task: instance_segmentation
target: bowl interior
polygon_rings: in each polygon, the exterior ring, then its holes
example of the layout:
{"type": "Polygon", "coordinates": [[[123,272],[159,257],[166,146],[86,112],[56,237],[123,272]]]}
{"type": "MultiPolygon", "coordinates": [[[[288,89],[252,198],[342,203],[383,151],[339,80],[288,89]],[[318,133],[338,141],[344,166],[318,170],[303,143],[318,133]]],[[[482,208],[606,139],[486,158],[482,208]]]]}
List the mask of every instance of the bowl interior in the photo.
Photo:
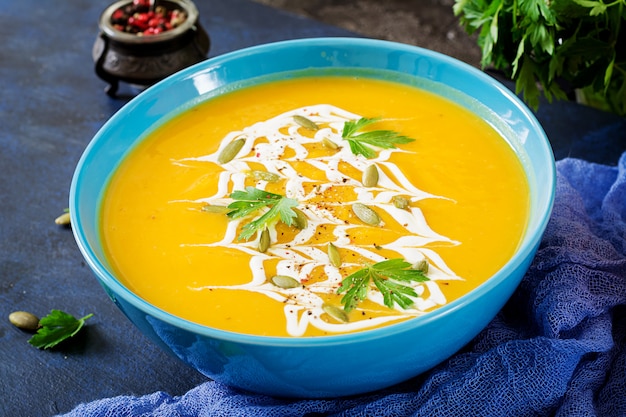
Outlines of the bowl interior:
{"type": "Polygon", "coordinates": [[[126,155],[152,131],[173,117],[198,103],[229,91],[272,80],[311,75],[356,75],[405,83],[436,93],[469,109],[492,124],[504,136],[518,156],[527,174],[531,195],[530,221],[516,255],[492,278],[472,292],[424,317],[424,320],[432,320],[477,299],[506,279],[534,254],[549,217],[554,198],[555,172],[553,156],[545,134],[533,115],[521,101],[505,87],[480,71],[446,56],[416,47],[383,41],[340,38],[324,38],[281,42],[242,50],[202,62],[171,76],[150,88],[131,101],[108,121],[89,144],[77,166],[70,190],[70,209],[74,234],[83,256],[105,287],[137,308],[166,322],[196,333],[233,340],[273,344],[304,344],[336,343],[357,338],[374,338],[415,326],[415,319],[379,329],[353,334],[316,338],[288,339],[241,335],[208,328],[173,316],[149,304],[124,287],[113,275],[104,254],[99,235],[99,211],[103,193],[111,175],[126,155]]]}

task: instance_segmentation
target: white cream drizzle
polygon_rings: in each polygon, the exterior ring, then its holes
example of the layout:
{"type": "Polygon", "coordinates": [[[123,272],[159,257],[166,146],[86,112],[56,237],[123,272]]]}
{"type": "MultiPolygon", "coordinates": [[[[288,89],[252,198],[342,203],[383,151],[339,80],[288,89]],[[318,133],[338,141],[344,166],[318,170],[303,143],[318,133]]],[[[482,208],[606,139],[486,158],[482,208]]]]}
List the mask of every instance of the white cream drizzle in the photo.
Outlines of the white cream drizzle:
{"type": "MultiPolygon", "coordinates": [[[[253,280],[242,285],[224,286],[201,286],[190,288],[198,291],[220,288],[258,292],[284,304],[287,332],[292,336],[302,336],[310,325],[327,332],[337,333],[369,328],[410,316],[420,315],[448,302],[436,281],[460,279],[428,245],[455,245],[459,243],[437,233],[429,227],[419,208],[399,209],[392,204],[393,196],[409,196],[412,202],[430,198],[443,198],[423,191],[414,186],[396,165],[388,161],[389,157],[401,149],[380,149],[376,158],[369,159],[353,154],[348,146],[342,146],[332,155],[309,159],[306,144],[328,139],[339,145],[345,145],[341,136],[344,123],[362,117],[331,105],[321,104],[292,110],[268,120],[230,133],[223,138],[217,151],[213,154],[173,161],[174,164],[185,165],[191,162],[205,162],[219,164],[224,170],[218,177],[217,192],[212,196],[192,202],[226,206],[232,202],[229,196],[234,190],[244,190],[250,163],[261,163],[267,171],[279,175],[285,182],[285,195],[300,201],[299,207],[308,218],[308,226],[299,232],[290,244],[274,243],[264,254],[257,251],[259,235],[254,241],[237,241],[238,220],[230,221],[222,239],[218,242],[190,244],[186,246],[221,247],[235,249],[250,254],[249,265],[253,280]],[[406,310],[396,307],[393,315],[345,323],[330,323],[322,319],[323,312],[321,295],[335,292],[343,277],[340,270],[331,265],[326,254],[326,245],[310,244],[311,240],[319,224],[333,225],[334,245],[357,253],[375,263],[387,259],[370,248],[353,244],[348,236],[351,228],[371,226],[346,224],[332,213],[327,202],[322,205],[306,203],[332,186],[351,186],[354,190],[358,201],[386,212],[407,230],[407,234],[381,247],[394,251],[408,262],[416,263],[426,258],[429,263],[428,282],[411,284],[419,297],[413,297],[414,308],[406,310]],[[277,259],[277,274],[291,276],[303,282],[314,269],[323,268],[325,280],[294,289],[282,289],[268,282],[264,264],[271,259],[277,259]],[[372,162],[380,165],[377,187],[365,188],[360,180],[349,177],[339,169],[339,163],[347,163],[362,173],[372,162]],[[218,163],[218,156],[229,143],[238,138],[246,138],[246,143],[237,155],[244,155],[224,164],[218,163]],[[301,115],[325,127],[318,130],[312,138],[302,135],[300,126],[293,119],[293,115],[301,115]],[[290,164],[304,162],[325,173],[326,183],[303,176],[290,164]],[[306,184],[319,186],[314,192],[306,193],[306,184]],[[291,150],[290,157],[284,157],[287,149],[291,150]]],[[[368,296],[371,301],[384,306],[382,294],[372,286],[368,296]]],[[[264,181],[257,181],[255,186],[263,190],[268,184],[264,181]]],[[[271,240],[277,242],[276,230],[270,227],[271,240]]],[[[361,266],[344,262],[342,267],[361,266]]],[[[353,202],[343,201],[336,205],[348,205],[353,202]]]]}

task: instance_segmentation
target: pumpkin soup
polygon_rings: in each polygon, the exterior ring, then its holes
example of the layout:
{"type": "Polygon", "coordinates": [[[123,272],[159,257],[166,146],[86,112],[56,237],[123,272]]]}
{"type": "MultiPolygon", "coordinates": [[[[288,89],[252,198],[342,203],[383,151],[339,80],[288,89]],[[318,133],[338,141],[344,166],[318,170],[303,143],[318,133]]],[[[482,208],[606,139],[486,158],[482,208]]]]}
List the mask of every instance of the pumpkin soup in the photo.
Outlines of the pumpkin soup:
{"type": "Polygon", "coordinates": [[[322,76],[271,82],[234,91],[200,103],[157,128],[122,163],[113,176],[104,197],[101,214],[102,238],[109,261],[127,287],[154,305],[193,322],[235,332],[279,336],[319,336],[370,329],[425,314],[460,297],[488,279],[512,256],[523,235],[528,215],[529,193],[524,171],[511,147],[492,126],[457,104],[420,89],[398,83],[358,77],[322,76]]]}

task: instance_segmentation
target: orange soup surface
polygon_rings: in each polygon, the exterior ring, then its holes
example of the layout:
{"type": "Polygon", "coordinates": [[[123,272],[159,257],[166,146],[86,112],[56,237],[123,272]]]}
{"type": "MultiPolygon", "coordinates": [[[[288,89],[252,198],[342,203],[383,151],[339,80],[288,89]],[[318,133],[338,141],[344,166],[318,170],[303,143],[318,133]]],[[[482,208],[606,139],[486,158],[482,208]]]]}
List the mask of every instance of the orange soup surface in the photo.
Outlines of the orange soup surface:
{"type": "Polygon", "coordinates": [[[508,261],[520,243],[528,220],[529,192],[523,168],[509,144],[489,124],[457,104],[420,89],[393,82],[358,77],[322,76],[271,82],[234,91],[201,103],[160,126],[122,161],[105,193],[101,210],[101,235],[111,267],[129,289],[159,308],[190,321],[225,330],[250,334],[292,337],[330,335],[370,329],[424,315],[460,297],[483,283],[508,261]]]}

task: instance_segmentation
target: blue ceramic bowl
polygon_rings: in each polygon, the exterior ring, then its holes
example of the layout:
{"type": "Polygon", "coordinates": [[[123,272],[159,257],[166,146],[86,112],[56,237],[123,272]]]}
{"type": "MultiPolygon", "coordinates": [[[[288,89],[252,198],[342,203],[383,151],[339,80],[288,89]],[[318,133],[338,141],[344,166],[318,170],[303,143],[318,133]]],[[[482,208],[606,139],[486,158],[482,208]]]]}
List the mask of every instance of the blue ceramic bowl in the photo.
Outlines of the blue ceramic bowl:
{"type": "Polygon", "coordinates": [[[303,397],[332,397],[363,393],[387,387],[418,375],[450,357],[479,333],[505,304],[522,279],[537,249],[552,208],[555,185],[555,166],[550,146],[542,129],[528,108],[506,88],[485,74],[452,58],[416,47],[383,41],[345,38],[322,38],[281,42],[241,50],[205,61],[173,75],[145,91],[126,105],[106,123],[89,144],[77,166],[70,190],[70,211],[74,234],[82,254],[111,299],[141,331],[163,348],[209,377],[232,386],[276,396],[303,397]],[[189,322],[149,304],[119,282],[104,255],[99,233],[99,214],[102,195],[111,174],[129,151],[145,138],[147,132],[171,116],[202,101],[230,90],[270,80],[313,74],[356,74],[407,83],[435,92],[471,109],[498,128],[516,151],[527,173],[531,192],[531,213],[527,231],[517,252],[507,264],[485,283],[470,293],[422,317],[378,329],[343,335],[310,338],[262,337],[222,331],[189,322]]]}

